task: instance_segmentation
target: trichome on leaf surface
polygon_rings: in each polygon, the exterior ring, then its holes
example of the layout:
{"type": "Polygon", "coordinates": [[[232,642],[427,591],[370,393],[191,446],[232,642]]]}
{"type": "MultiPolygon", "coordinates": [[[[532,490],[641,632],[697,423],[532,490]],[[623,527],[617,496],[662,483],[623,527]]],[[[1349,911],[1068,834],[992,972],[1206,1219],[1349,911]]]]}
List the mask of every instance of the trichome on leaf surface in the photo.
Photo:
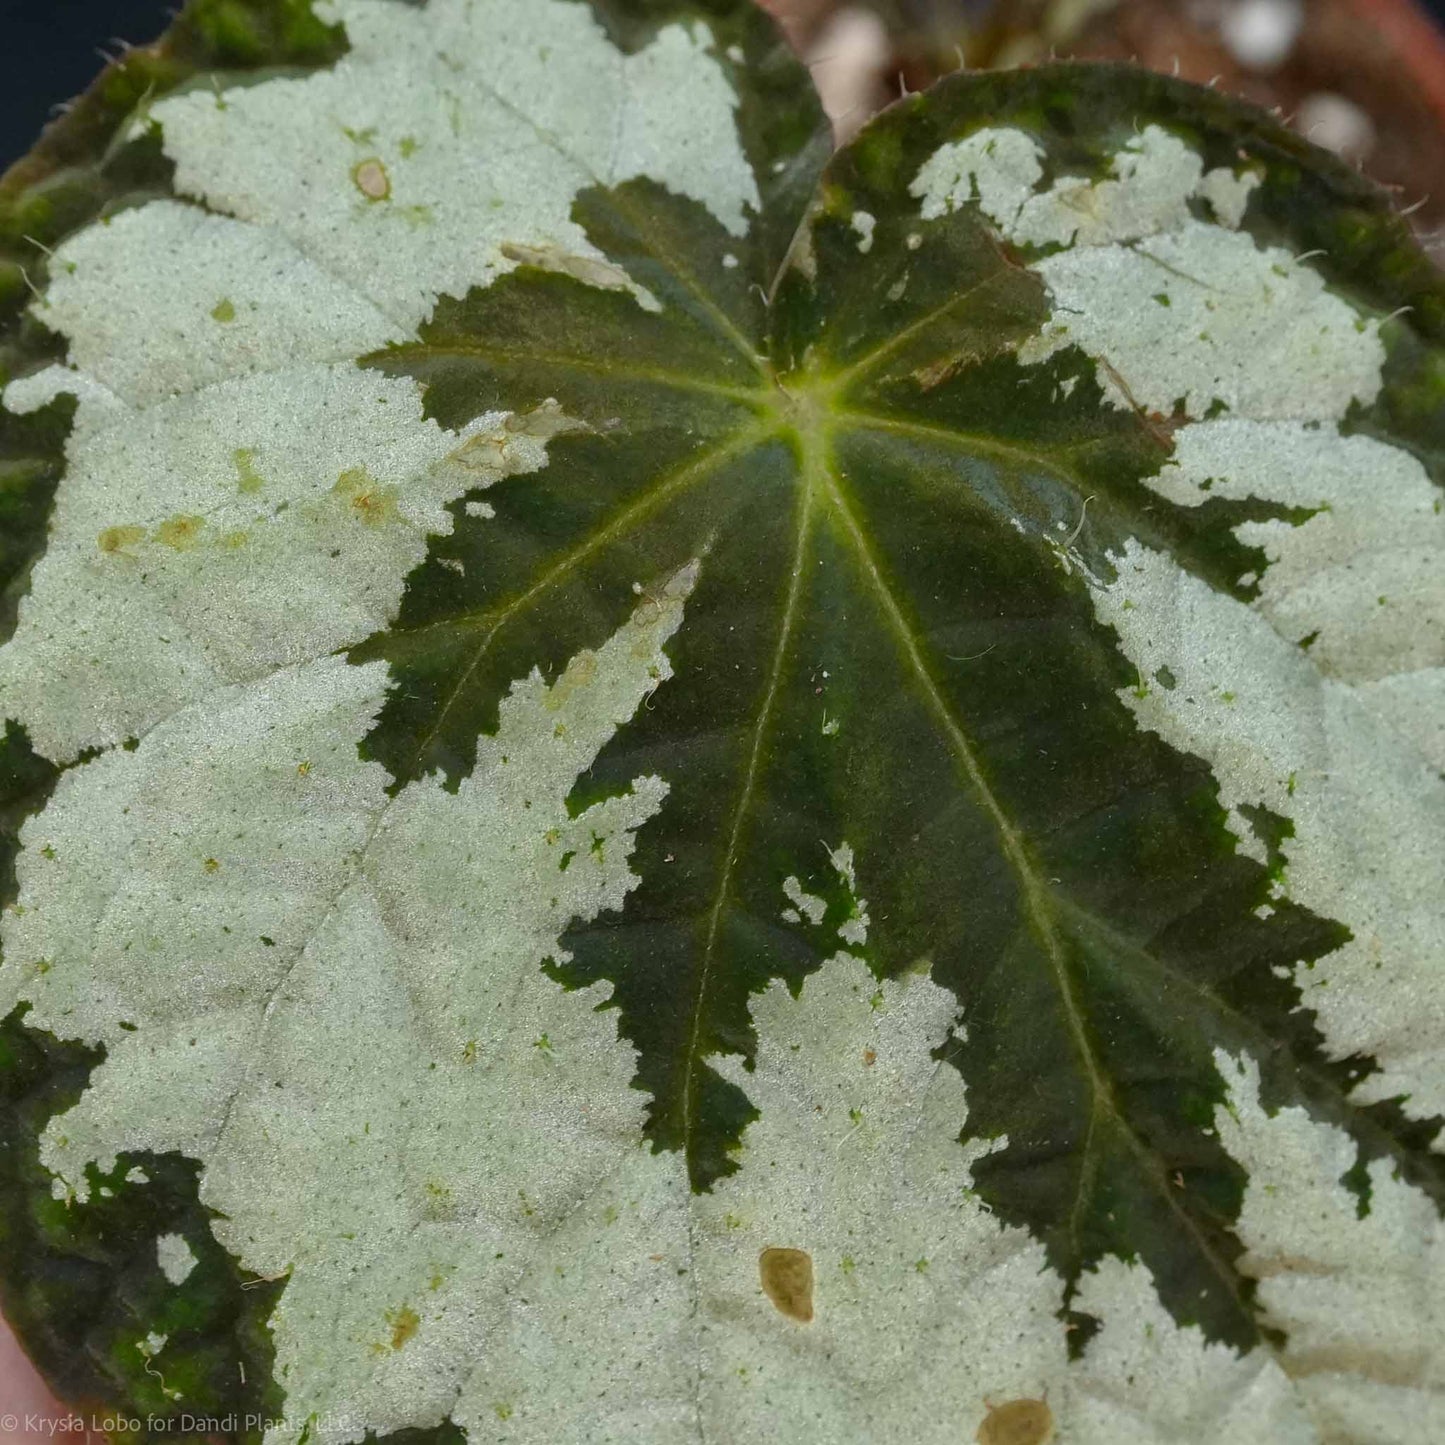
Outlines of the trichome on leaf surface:
{"type": "Polygon", "coordinates": [[[1252,109],[1132,68],[1071,66],[955,77],[892,107],[832,158],[812,85],[759,10],[734,0],[194,0],[160,44],[119,61],[3,182],[3,615],[3,1305],[63,1395],[156,1417],[142,1432],[296,1440],[997,1442],[1411,1442],[1444,1436],[1445,1095],[1445,285],[1373,187],[1252,109]]]}

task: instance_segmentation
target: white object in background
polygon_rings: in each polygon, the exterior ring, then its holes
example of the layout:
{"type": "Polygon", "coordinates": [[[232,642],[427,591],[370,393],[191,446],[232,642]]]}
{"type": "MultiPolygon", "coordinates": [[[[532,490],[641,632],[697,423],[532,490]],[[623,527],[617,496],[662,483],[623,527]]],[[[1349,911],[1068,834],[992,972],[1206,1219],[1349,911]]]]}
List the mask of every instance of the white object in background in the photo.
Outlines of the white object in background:
{"type": "Polygon", "coordinates": [[[878,14],[859,8],[846,8],[836,13],[820,32],[806,60],[839,145],[846,143],[874,113],[881,100],[877,80],[891,48],[887,31],[878,14]]]}
{"type": "Polygon", "coordinates": [[[1293,122],[1295,128],[1309,140],[1356,164],[1366,159],[1374,149],[1376,141],[1375,127],[1368,114],[1354,102],[1337,93],[1322,91],[1307,96],[1301,104],[1293,122]]]}
{"type": "Polygon", "coordinates": [[[1270,70],[1278,67],[1287,59],[1302,29],[1304,17],[1302,0],[1238,0],[1234,4],[1227,6],[1220,21],[1220,31],[1225,44],[1240,63],[1258,70],[1270,70]]]}

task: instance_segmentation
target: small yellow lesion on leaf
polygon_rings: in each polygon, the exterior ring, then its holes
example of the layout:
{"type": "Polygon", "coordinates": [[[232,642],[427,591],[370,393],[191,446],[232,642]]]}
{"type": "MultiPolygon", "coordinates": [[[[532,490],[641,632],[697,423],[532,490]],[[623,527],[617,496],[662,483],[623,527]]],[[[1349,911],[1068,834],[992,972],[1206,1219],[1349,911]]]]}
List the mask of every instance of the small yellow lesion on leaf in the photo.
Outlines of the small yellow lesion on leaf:
{"type": "Polygon", "coordinates": [[[233,301],[228,297],[223,297],[212,309],[210,313],[212,319],[222,324],[232,323],[236,317],[236,311],[233,301]]]}
{"type": "Polygon", "coordinates": [[[114,554],[123,552],[144,539],[146,531],[142,527],[131,525],[117,525],[102,530],[97,536],[97,546],[102,553],[114,554]]]}
{"type": "Polygon", "coordinates": [[[213,857],[207,857],[203,862],[204,871],[209,874],[214,874],[218,872],[221,866],[219,861],[213,857]]]}
{"type": "Polygon", "coordinates": [[[389,175],[382,161],[378,157],[372,156],[359,161],[351,170],[352,181],[368,202],[381,202],[390,199],[391,187],[389,175]]]}
{"type": "Polygon", "coordinates": [[[332,489],[332,494],[342,501],[357,519],[365,525],[374,527],[396,518],[398,509],[398,488],[378,483],[363,466],[342,471],[332,489]]]}
{"type": "Polygon", "coordinates": [[[395,1309],[390,1309],[385,1312],[385,1320],[391,1331],[389,1347],[392,1351],[400,1351],[418,1331],[421,1321],[419,1315],[407,1304],[395,1309]]]}
{"type": "Polygon", "coordinates": [[[305,777],[309,775],[312,769],[312,763],[308,760],[304,760],[297,764],[296,771],[298,776],[305,777]]]}
{"type": "Polygon", "coordinates": [[[255,451],[250,448],[238,448],[233,451],[233,461],[238,477],[237,489],[243,494],[252,494],[260,492],[264,485],[264,480],[255,467],[255,451]]]}
{"type": "Polygon", "coordinates": [[[799,1249],[784,1247],[768,1247],[759,1254],[759,1272],[762,1289],[779,1312],[798,1323],[810,1323],[814,1317],[813,1292],[813,1264],[811,1254],[799,1249]]]}
{"type": "Polygon", "coordinates": [[[205,525],[204,517],[192,514],[178,514],[162,522],[155,530],[154,536],[156,541],[177,551],[193,549],[198,543],[200,534],[205,525]]]}

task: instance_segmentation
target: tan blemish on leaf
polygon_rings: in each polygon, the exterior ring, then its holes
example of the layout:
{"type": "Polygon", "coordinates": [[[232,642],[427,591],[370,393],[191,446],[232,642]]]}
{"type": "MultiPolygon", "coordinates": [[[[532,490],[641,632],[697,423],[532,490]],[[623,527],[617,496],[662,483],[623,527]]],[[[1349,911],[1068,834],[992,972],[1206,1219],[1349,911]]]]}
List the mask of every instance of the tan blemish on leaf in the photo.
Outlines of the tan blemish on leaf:
{"type": "Polygon", "coordinates": [[[574,693],[590,684],[597,672],[597,655],[590,651],[583,651],[576,656],[544,699],[544,707],[552,713],[563,708],[574,693]]]}
{"type": "MultiPolygon", "coordinates": [[[[471,435],[443,459],[440,465],[456,468],[485,485],[521,470],[535,470],[533,442],[544,443],[559,435],[574,432],[590,432],[595,429],[584,421],[567,415],[556,398],[548,398],[529,412],[508,414],[496,424],[471,435]]],[[[484,503],[473,501],[466,504],[467,516],[492,516],[492,509],[484,503]]]]}
{"type": "Polygon", "coordinates": [[[626,272],[611,263],[598,259],[567,252],[553,246],[532,246],[503,242],[499,248],[503,257],[518,264],[567,275],[588,285],[605,289],[630,290],[632,283],[626,272]]]}
{"type": "Polygon", "coordinates": [[[977,1445],[1048,1445],[1054,1438],[1054,1424],[1052,1412],[1046,1401],[1041,1399],[1023,1398],[989,1406],[989,1412],[976,1433],[977,1445]]]}
{"type": "Polygon", "coordinates": [[[209,874],[217,873],[220,869],[220,863],[215,857],[209,857],[204,860],[203,866],[205,871],[209,874]]]}
{"type": "Polygon", "coordinates": [[[204,518],[193,514],[178,514],[164,521],[156,528],[154,536],[156,541],[177,551],[190,550],[197,545],[200,533],[205,524],[204,518]]]}
{"type": "Polygon", "coordinates": [[[416,1334],[421,1322],[416,1312],[408,1304],[385,1312],[385,1320],[391,1331],[389,1347],[392,1351],[399,1351],[416,1334]]]}
{"type": "Polygon", "coordinates": [[[912,373],[922,390],[927,391],[933,389],[949,380],[960,371],[978,359],[977,353],[967,352],[960,352],[948,356],[919,368],[912,373]]]}
{"type": "Polygon", "coordinates": [[[445,462],[470,473],[477,473],[491,480],[494,473],[504,465],[507,436],[504,430],[500,427],[493,430],[474,434],[446,456],[445,462]]]}
{"type": "Polygon", "coordinates": [[[97,545],[100,551],[110,554],[121,552],[144,539],[145,533],[143,528],[131,525],[120,525],[107,528],[98,534],[97,545]]]}
{"type": "Polygon", "coordinates": [[[379,158],[369,157],[357,163],[352,169],[351,175],[353,182],[357,188],[369,202],[379,202],[388,200],[391,193],[390,179],[385,167],[379,158]]]}
{"type": "Polygon", "coordinates": [[[546,441],[563,434],[579,432],[590,432],[595,429],[582,419],[567,415],[557,398],[548,397],[530,411],[510,414],[504,420],[503,427],[508,434],[515,436],[526,436],[546,441]]]}
{"type": "Polygon", "coordinates": [[[395,487],[383,485],[370,476],[365,467],[349,469],[341,473],[332,489],[333,494],[345,502],[357,519],[367,526],[379,526],[396,517],[398,492],[395,487]]]}
{"type": "Polygon", "coordinates": [[[760,1281],[764,1292],[781,1314],[800,1323],[810,1323],[814,1318],[813,1295],[813,1263],[810,1253],[794,1248],[770,1247],[762,1251],[759,1257],[760,1281]]]}

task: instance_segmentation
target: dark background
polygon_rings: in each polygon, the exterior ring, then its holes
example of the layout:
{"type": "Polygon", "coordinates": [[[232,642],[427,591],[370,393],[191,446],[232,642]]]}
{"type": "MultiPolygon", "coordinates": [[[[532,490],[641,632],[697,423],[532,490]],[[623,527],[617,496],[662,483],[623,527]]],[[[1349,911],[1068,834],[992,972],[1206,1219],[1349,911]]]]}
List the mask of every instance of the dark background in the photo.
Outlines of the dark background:
{"type": "Polygon", "coordinates": [[[89,85],[104,64],[98,48],[116,52],[115,37],[137,44],[155,39],[166,27],[180,0],[0,0],[0,171],[30,148],[56,103],[71,99],[89,85]]]}
{"type": "MultiPolygon", "coordinates": [[[[85,88],[101,68],[100,47],[115,51],[117,37],[139,44],[159,36],[180,0],[0,0],[0,171],[29,149],[56,103],[73,97],[85,88]]],[[[1445,0],[1427,0],[1427,5],[1445,24],[1445,0]]]]}

